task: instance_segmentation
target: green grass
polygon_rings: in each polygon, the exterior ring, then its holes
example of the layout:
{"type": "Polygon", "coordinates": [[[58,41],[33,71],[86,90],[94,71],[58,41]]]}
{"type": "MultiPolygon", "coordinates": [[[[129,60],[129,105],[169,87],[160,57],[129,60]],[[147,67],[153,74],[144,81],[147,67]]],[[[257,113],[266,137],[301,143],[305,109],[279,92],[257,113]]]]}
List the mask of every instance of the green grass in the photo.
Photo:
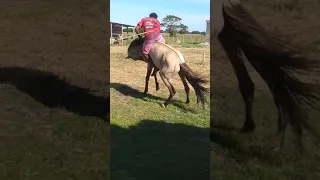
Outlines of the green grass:
{"type": "MultiPolygon", "coordinates": [[[[294,141],[293,135],[290,128],[288,129],[283,153],[276,151],[279,141],[275,136],[277,129],[277,112],[271,96],[265,84],[250,65],[248,68],[256,87],[253,114],[256,125],[256,129],[254,133],[250,134],[243,134],[239,133],[244,122],[244,103],[238,88],[238,83],[232,67],[221,46],[214,43],[211,70],[212,93],[213,95],[211,113],[211,141],[211,179],[220,180],[224,179],[233,180],[265,180],[274,179],[289,180],[293,179],[306,180],[315,180],[320,178],[320,161],[319,150],[314,144],[313,139],[309,134],[305,133],[303,137],[303,141],[306,152],[302,155],[297,154],[297,150],[294,141]]],[[[319,15],[318,9],[320,4],[316,2],[306,1],[304,7],[297,18],[297,12],[285,10],[280,12],[271,10],[273,9],[269,2],[261,1],[245,1],[244,5],[263,26],[270,32],[279,35],[284,39],[292,44],[304,53],[318,57],[320,52],[319,45],[318,30],[320,25],[316,19],[319,15]]],[[[310,121],[313,127],[320,130],[320,113],[316,112],[310,111],[310,121]]]]}
{"type": "MultiPolygon", "coordinates": [[[[165,179],[170,180],[183,179],[188,180],[209,178],[210,156],[209,123],[209,107],[207,104],[205,109],[197,106],[194,90],[190,89],[190,104],[184,104],[186,96],[181,81],[178,76],[174,78],[173,83],[177,91],[171,104],[166,108],[161,107],[161,103],[163,103],[169,94],[168,90],[158,75],[158,80],[160,84],[160,91],[155,91],[154,77],[150,77],[149,86],[149,95],[145,98],[142,93],[145,81],[146,63],[139,61],[134,61],[129,59],[125,59],[127,47],[121,46],[111,47],[111,73],[110,96],[111,114],[110,118],[111,122],[111,129],[110,133],[111,139],[111,178],[115,180],[119,179],[124,180],[128,179],[133,180],[161,180],[165,179]]],[[[187,59],[191,59],[189,64],[191,68],[206,75],[208,78],[209,70],[207,60],[202,66],[207,69],[200,68],[198,63],[202,61],[201,56],[197,58],[197,52],[203,51],[207,53],[208,50],[197,49],[195,53],[187,49],[179,48],[187,59]]]]}
{"type": "MultiPolygon", "coordinates": [[[[136,180],[151,179],[157,180],[164,179],[208,179],[209,177],[209,122],[209,110],[198,109],[195,103],[195,97],[191,97],[192,104],[186,105],[180,100],[176,100],[166,108],[159,107],[164,100],[152,95],[143,98],[143,94],[123,84],[111,84],[111,164],[111,178],[115,180],[119,179],[138,179],[136,180]],[[123,93],[130,99],[125,102],[120,101],[114,95],[123,93]]],[[[178,93],[184,93],[179,91],[178,93]]]]}
{"type": "MultiPolygon", "coordinates": [[[[212,118],[213,121],[211,131],[212,148],[211,155],[211,179],[257,179],[261,180],[276,179],[307,179],[314,180],[319,179],[320,175],[319,169],[320,165],[318,151],[308,135],[303,138],[307,153],[301,156],[295,151],[294,140],[290,129],[288,129],[284,152],[281,153],[275,150],[278,142],[275,136],[277,128],[277,117],[274,105],[269,94],[262,91],[256,93],[254,112],[254,117],[257,127],[256,131],[252,134],[242,134],[239,132],[242,127],[244,120],[243,102],[240,93],[235,93],[236,88],[217,88],[214,92],[214,99],[220,103],[212,109],[212,114],[216,114],[212,118]]],[[[313,115],[314,120],[319,119],[320,115],[313,115]]],[[[320,124],[316,124],[316,128],[320,128],[320,124]]]]}

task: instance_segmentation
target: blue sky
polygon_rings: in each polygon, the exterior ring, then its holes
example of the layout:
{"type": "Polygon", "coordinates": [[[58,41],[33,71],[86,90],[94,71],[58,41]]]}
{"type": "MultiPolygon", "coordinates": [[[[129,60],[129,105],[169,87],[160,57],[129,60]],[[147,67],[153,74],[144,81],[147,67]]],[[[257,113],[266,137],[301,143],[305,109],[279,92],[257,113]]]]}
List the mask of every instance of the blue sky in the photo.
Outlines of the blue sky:
{"type": "Polygon", "coordinates": [[[181,23],[187,25],[190,31],[206,31],[206,20],[209,20],[210,16],[210,0],[162,0],[156,1],[138,0],[110,0],[110,21],[115,22],[132,25],[136,26],[135,25],[139,22],[141,18],[146,17],[152,12],[158,13],[158,20],[161,22],[163,18],[167,15],[174,15],[182,18],[181,23]]]}

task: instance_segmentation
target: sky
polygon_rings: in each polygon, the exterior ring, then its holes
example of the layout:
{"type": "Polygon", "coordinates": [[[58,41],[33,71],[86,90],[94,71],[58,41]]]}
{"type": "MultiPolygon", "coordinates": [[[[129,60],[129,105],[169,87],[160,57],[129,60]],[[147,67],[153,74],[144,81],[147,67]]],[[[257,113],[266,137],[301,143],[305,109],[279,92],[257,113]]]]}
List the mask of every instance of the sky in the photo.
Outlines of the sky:
{"type": "MultiPolygon", "coordinates": [[[[158,14],[158,19],[161,23],[163,18],[168,15],[174,15],[179,17],[182,19],[181,23],[187,26],[189,31],[199,31],[201,32],[206,31],[206,20],[210,20],[210,0],[161,0],[157,1],[139,0],[140,1],[132,0],[110,0],[110,21],[125,24],[136,26],[137,23],[143,18],[149,16],[150,13],[154,12],[158,14]]],[[[165,30],[164,28],[161,29],[165,30]]]]}

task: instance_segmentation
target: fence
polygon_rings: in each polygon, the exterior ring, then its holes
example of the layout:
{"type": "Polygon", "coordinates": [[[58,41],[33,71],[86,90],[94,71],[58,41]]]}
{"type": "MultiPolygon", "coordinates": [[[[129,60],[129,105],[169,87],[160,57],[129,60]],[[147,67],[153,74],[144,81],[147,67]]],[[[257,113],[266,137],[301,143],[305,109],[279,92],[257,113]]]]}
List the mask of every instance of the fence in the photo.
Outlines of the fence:
{"type": "Polygon", "coordinates": [[[169,33],[162,33],[162,34],[166,41],[166,43],[170,44],[177,43],[177,40],[180,41],[181,44],[197,44],[202,43],[206,40],[205,35],[199,34],[176,34],[176,36],[174,37],[170,37],[169,33]]]}
{"type": "MultiPolygon", "coordinates": [[[[162,34],[165,39],[167,44],[197,44],[205,42],[206,39],[205,35],[201,34],[176,34],[176,36],[174,37],[170,37],[169,33],[162,33],[162,34]]],[[[123,40],[123,45],[126,45],[130,44],[131,41],[137,37],[135,36],[123,40]]],[[[129,33],[124,33],[124,37],[123,38],[127,37],[125,36],[131,36],[135,34],[129,33]]]]}

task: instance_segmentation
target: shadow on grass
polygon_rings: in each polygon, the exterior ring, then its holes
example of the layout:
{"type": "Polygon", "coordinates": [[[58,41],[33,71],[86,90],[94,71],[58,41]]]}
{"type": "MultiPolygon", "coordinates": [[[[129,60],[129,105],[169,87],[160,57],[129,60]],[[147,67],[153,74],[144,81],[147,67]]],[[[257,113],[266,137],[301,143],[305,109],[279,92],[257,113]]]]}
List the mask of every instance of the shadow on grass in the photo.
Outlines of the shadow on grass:
{"type": "MultiPolygon", "coordinates": [[[[132,97],[141,99],[146,101],[148,101],[143,98],[148,98],[153,100],[162,101],[161,103],[163,103],[166,99],[155,96],[150,94],[144,95],[144,93],[137,90],[127,85],[118,83],[110,83],[110,88],[113,88],[122,94],[126,96],[130,96],[132,97]]],[[[175,100],[171,100],[171,105],[173,105],[185,111],[189,111],[195,113],[196,113],[196,111],[192,109],[185,107],[188,105],[183,102],[175,100]]],[[[169,91],[168,94],[169,96],[169,91]]],[[[191,101],[190,104],[192,103],[191,101]]],[[[158,104],[160,105],[160,103],[158,104]]],[[[170,107],[170,104],[169,105],[170,107]]]]}
{"type": "MultiPolygon", "coordinates": [[[[251,142],[255,139],[250,137],[255,135],[251,133],[241,133],[240,130],[234,130],[221,128],[215,127],[211,124],[210,137],[210,141],[216,145],[214,149],[217,152],[220,148],[222,151],[218,154],[225,154],[225,156],[229,156],[230,158],[235,160],[239,163],[246,163],[252,160],[258,160],[266,164],[270,165],[274,165],[276,166],[281,165],[281,153],[272,149],[273,148],[266,144],[256,143],[251,142]]],[[[219,127],[227,127],[221,125],[219,127]]]]}
{"type": "Polygon", "coordinates": [[[0,81],[3,85],[3,83],[11,84],[17,88],[20,91],[27,94],[44,105],[51,108],[64,108],[68,111],[78,114],[82,116],[94,116],[109,121],[110,107],[109,102],[110,98],[100,96],[96,96],[90,93],[88,89],[85,89],[71,84],[61,79],[52,73],[35,69],[24,68],[16,67],[9,67],[7,68],[0,68],[0,81]]]}
{"type": "Polygon", "coordinates": [[[116,180],[124,180],[128,179],[135,180],[174,180],[181,179],[186,180],[205,179],[209,179],[210,155],[210,151],[209,128],[201,128],[192,126],[188,126],[184,124],[172,124],[149,120],[142,120],[138,125],[127,128],[124,128],[111,124],[111,179],[116,180]]]}

